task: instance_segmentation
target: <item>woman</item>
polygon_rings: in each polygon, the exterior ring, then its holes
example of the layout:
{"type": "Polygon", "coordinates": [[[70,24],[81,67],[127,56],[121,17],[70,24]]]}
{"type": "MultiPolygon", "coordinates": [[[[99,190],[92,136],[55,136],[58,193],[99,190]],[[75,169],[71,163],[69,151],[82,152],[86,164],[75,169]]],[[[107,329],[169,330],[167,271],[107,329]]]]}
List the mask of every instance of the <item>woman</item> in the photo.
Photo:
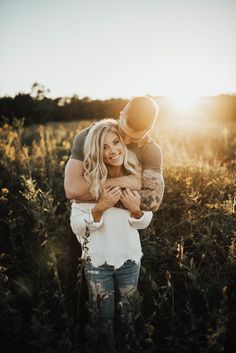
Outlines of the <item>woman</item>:
{"type": "Polygon", "coordinates": [[[128,323],[130,326],[129,301],[137,288],[142,253],[138,229],[147,228],[152,218],[152,212],[142,212],[140,208],[141,201],[138,192],[128,189],[122,190],[118,187],[105,189],[106,179],[131,174],[141,177],[141,173],[136,156],[127,149],[119,134],[116,120],[106,119],[94,124],[87,136],[84,147],[85,158],[84,163],[85,171],[84,175],[88,182],[91,194],[96,199],[96,203],[73,203],[71,213],[71,227],[82,247],[83,251],[82,256],[85,261],[85,275],[89,291],[90,312],[94,315],[92,322],[95,327],[99,328],[100,346],[97,351],[111,351],[114,347],[114,325],[118,321],[124,334],[120,336],[123,348],[125,344],[125,335],[128,323]],[[119,202],[125,208],[115,207],[119,202]],[[114,316],[119,312],[118,318],[114,316]]]}

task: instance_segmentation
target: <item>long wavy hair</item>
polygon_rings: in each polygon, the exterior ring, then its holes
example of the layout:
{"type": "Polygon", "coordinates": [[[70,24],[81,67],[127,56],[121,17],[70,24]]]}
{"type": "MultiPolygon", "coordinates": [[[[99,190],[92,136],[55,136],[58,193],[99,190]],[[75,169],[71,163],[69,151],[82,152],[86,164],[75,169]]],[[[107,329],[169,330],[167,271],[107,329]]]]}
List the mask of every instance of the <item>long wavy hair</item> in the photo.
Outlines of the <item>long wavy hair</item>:
{"type": "Polygon", "coordinates": [[[126,175],[131,174],[135,175],[139,178],[141,178],[141,169],[139,165],[138,160],[136,156],[133,152],[129,151],[123,141],[119,133],[118,126],[118,121],[111,119],[104,119],[94,124],[91,128],[86,138],[84,146],[84,178],[88,181],[89,187],[90,192],[93,196],[97,200],[102,193],[105,193],[105,184],[108,174],[107,166],[104,162],[104,150],[103,146],[105,137],[107,133],[111,131],[117,134],[120,141],[124,148],[124,161],[123,165],[126,175]]]}

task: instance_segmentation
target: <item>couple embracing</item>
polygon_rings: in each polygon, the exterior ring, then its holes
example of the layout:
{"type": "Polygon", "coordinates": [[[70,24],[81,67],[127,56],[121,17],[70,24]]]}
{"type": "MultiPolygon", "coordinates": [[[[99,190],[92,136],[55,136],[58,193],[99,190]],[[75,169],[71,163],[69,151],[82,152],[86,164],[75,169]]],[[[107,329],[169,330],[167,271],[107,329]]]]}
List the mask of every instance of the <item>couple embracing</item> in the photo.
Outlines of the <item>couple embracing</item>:
{"type": "Polygon", "coordinates": [[[142,253],[141,245],[138,230],[148,227],[152,218],[152,214],[159,208],[163,197],[164,183],[162,172],[162,154],[159,146],[150,138],[149,134],[158,116],[158,106],[152,98],[144,96],[131,99],[121,112],[119,120],[105,119],[93,124],[76,135],[70,157],[65,170],[65,190],[67,198],[73,200],[70,219],[71,227],[82,247],[82,257],[84,261],[84,269],[89,295],[90,325],[99,333],[97,338],[96,347],[97,352],[111,352],[116,350],[124,351],[128,343],[128,332],[132,332],[132,321],[130,317],[130,299],[137,289],[142,253]]]}

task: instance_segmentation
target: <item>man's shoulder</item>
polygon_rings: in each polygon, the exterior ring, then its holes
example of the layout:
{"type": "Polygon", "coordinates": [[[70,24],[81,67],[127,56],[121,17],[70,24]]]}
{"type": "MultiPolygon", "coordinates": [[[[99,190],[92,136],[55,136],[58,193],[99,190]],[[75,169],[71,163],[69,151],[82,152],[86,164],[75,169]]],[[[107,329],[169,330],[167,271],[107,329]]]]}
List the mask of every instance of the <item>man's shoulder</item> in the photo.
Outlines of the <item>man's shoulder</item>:
{"type": "Polygon", "coordinates": [[[149,136],[145,139],[140,147],[139,155],[139,159],[144,170],[145,169],[161,172],[162,170],[162,156],[161,147],[157,144],[155,140],[149,136]]]}
{"type": "Polygon", "coordinates": [[[73,142],[73,146],[72,146],[70,158],[79,160],[83,161],[84,159],[84,155],[83,151],[85,140],[90,130],[92,125],[90,125],[90,126],[82,130],[76,134],[73,142]]]}
{"type": "Polygon", "coordinates": [[[90,126],[83,129],[76,133],[75,138],[75,140],[85,140],[92,126],[91,124],[90,126]]]}
{"type": "Polygon", "coordinates": [[[161,148],[157,143],[151,136],[147,136],[143,142],[141,143],[139,147],[141,151],[141,154],[150,154],[148,153],[154,154],[158,154],[158,156],[161,152],[161,148]]]}

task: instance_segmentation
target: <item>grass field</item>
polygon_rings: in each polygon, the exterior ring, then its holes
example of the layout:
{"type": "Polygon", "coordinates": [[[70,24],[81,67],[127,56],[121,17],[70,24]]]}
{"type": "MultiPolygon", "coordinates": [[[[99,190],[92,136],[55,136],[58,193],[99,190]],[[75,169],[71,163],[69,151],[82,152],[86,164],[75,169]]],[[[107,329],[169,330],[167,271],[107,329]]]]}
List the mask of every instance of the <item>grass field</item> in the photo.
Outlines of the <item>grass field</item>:
{"type": "MultiPolygon", "coordinates": [[[[168,123],[161,122],[153,132],[153,136],[163,149],[165,192],[160,210],[155,214],[151,226],[140,233],[144,255],[139,286],[139,295],[133,299],[132,308],[135,314],[136,338],[131,344],[130,352],[156,352],[179,353],[232,352],[236,344],[236,223],[235,219],[236,203],[235,162],[236,140],[236,125],[196,122],[191,121],[168,123]]],[[[64,169],[76,131],[90,123],[85,122],[24,127],[20,122],[15,121],[13,126],[5,125],[0,128],[0,207],[1,213],[0,236],[0,300],[1,310],[0,323],[2,352],[63,353],[92,352],[90,344],[83,340],[83,329],[87,319],[85,304],[87,296],[83,277],[80,271],[80,247],[70,229],[69,220],[70,205],[65,198],[63,187],[64,169]]]]}

